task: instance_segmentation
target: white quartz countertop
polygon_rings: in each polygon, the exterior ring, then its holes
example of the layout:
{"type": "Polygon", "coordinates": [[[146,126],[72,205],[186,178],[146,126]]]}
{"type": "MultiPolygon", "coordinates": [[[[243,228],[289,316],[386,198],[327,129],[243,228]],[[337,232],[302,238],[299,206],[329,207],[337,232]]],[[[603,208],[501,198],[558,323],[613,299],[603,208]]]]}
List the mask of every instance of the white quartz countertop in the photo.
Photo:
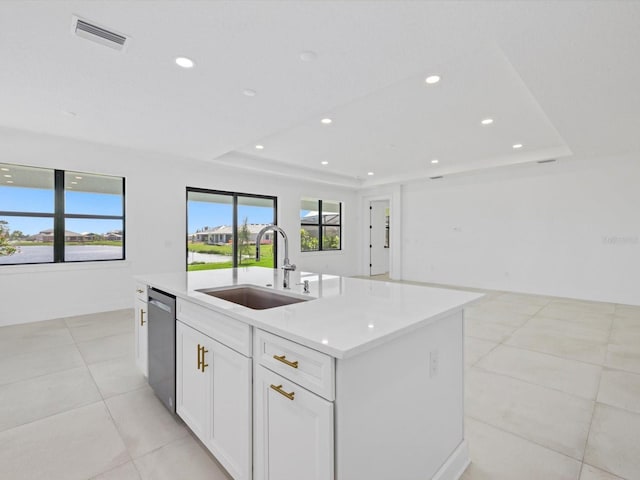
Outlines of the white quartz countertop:
{"type": "Polygon", "coordinates": [[[135,276],[136,280],[181,298],[235,318],[253,326],[302,344],[340,359],[353,356],[448,315],[481,298],[482,294],[462,291],[296,271],[291,273],[291,290],[284,290],[282,286],[282,272],[278,269],[255,267],[177,273],[173,274],[154,274],[135,276]],[[202,293],[198,289],[226,287],[235,285],[253,285],[312,300],[285,306],[262,310],[255,310],[202,293]],[[310,280],[310,294],[304,294],[302,285],[295,285],[304,280],[310,280]]]}

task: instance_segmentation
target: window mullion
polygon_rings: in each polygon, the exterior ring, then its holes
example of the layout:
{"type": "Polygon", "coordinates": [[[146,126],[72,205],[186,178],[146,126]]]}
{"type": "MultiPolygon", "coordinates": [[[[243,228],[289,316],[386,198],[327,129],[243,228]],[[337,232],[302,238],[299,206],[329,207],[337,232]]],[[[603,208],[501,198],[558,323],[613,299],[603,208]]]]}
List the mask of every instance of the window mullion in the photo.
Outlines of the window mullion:
{"type": "Polygon", "coordinates": [[[53,243],[54,263],[60,263],[65,261],[65,218],[64,214],[65,210],[64,179],[64,171],[60,170],[54,170],[54,234],[53,243]]]}
{"type": "Polygon", "coordinates": [[[238,197],[235,193],[232,198],[233,198],[233,208],[232,231],[233,240],[232,245],[232,256],[233,260],[232,264],[233,268],[237,268],[238,264],[238,201],[238,197]]]}
{"type": "Polygon", "coordinates": [[[322,206],[323,201],[319,199],[318,204],[319,202],[318,223],[318,250],[321,251],[323,250],[323,223],[322,219],[323,217],[322,210],[323,204],[322,206]]]}

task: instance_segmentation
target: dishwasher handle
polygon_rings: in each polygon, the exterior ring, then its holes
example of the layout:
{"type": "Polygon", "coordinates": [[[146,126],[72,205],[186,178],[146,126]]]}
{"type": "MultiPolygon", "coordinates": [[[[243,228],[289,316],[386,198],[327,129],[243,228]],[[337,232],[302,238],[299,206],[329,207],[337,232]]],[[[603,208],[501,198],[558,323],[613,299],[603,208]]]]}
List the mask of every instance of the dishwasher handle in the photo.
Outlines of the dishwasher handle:
{"type": "Polygon", "coordinates": [[[171,313],[172,310],[171,307],[159,301],[154,299],[150,299],[148,303],[157,307],[165,311],[166,312],[171,313]]]}

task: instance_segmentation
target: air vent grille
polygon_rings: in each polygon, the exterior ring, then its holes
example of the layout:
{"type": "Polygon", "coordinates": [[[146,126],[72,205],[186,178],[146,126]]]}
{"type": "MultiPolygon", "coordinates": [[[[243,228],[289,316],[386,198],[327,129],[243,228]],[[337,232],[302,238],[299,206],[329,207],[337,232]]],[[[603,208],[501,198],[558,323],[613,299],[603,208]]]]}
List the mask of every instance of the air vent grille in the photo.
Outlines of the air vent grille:
{"type": "Polygon", "coordinates": [[[433,176],[429,178],[433,180],[441,179],[444,177],[442,176],[433,176]]]}
{"type": "Polygon", "coordinates": [[[79,18],[73,15],[72,22],[72,30],[74,34],[82,38],[93,41],[102,45],[118,50],[123,50],[127,44],[128,40],[126,36],[106,29],[102,27],[79,18]]]}

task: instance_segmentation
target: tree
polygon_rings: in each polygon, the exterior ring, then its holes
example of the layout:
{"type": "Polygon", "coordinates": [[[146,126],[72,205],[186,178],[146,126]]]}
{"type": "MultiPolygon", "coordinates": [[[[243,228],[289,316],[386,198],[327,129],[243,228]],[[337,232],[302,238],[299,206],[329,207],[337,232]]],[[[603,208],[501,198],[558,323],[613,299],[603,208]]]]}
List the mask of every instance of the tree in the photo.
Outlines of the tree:
{"type": "Polygon", "coordinates": [[[20,240],[24,238],[25,236],[23,232],[19,230],[15,230],[10,233],[9,238],[12,240],[20,240]]]}
{"type": "Polygon", "coordinates": [[[248,225],[248,217],[245,217],[243,223],[242,227],[239,229],[238,234],[239,255],[238,264],[242,264],[243,257],[250,257],[250,231],[248,225]]]}
{"type": "Polygon", "coordinates": [[[319,241],[317,237],[311,235],[306,229],[302,228],[300,231],[301,237],[301,251],[314,251],[318,250],[319,241]]]}
{"type": "Polygon", "coordinates": [[[9,231],[8,222],[0,219],[0,256],[7,256],[12,255],[17,252],[17,248],[9,243],[9,237],[10,239],[9,231]]]}

